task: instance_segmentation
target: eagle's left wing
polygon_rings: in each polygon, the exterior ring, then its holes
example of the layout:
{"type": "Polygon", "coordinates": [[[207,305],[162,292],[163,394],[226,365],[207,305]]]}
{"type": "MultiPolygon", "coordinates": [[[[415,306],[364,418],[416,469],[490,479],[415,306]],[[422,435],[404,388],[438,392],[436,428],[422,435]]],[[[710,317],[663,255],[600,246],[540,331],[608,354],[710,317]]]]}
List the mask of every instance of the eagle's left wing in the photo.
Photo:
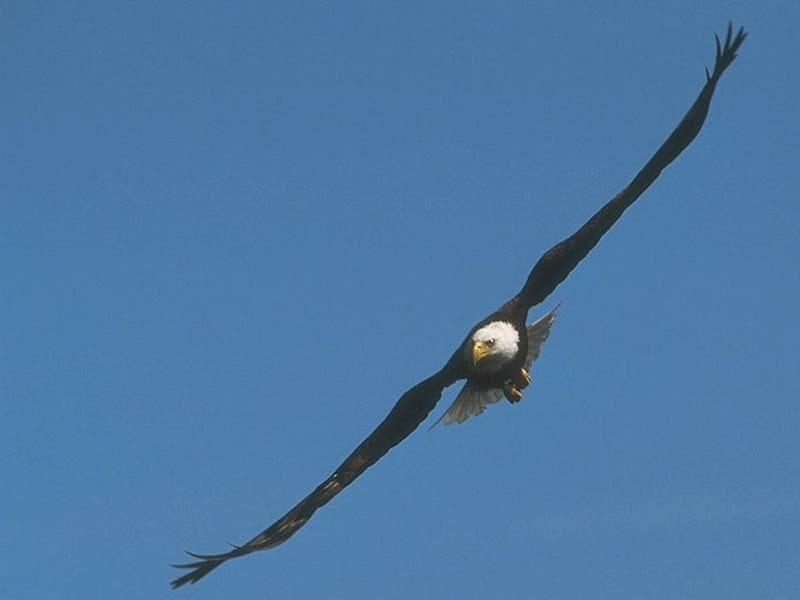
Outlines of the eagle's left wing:
{"type": "Polygon", "coordinates": [[[738,51],[747,36],[742,27],[734,35],[733,26],[729,22],[723,44],[716,35],[716,56],[714,68],[710,74],[706,68],[706,81],[698,96],[683,118],[666,140],[627,186],[608,202],[571,236],[551,248],[538,260],[520,291],[504,308],[521,307],[527,309],[540,303],[556,288],[591,250],[621,216],[657,178],[660,174],[695,138],[704,124],[716,86],[725,71],[735,59],[738,51]]]}
{"type": "Polygon", "coordinates": [[[443,389],[462,377],[456,360],[451,359],[442,370],[421,382],[404,393],[386,417],[376,428],[344,461],[335,472],[275,523],[241,546],[235,546],[230,552],[211,555],[188,553],[199,560],[190,563],[173,565],[190,571],[171,582],[172,587],[176,588],[188,583],[194,583],[227,560],[277,546],[289,538],[309,520],[315,511],[326,504],[367,469],[418,427],[439,400],[443,389]]]}

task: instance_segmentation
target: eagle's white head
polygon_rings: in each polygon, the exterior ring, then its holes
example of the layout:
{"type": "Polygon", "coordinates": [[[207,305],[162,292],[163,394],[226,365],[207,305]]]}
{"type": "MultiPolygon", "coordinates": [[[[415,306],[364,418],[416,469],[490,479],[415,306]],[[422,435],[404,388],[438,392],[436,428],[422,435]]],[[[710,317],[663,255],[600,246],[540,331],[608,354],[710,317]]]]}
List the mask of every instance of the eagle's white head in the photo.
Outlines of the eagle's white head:
{"type": "Polygon", "coordinates": [[[520,338],[518,332],[510,323],[503,321],[495,321],[484,326],[474,332],[471,339],[473,343],[466,348],[465,360],[471,364],[478,373],[494,373],[500,370],[518,354],[520,338]]]}

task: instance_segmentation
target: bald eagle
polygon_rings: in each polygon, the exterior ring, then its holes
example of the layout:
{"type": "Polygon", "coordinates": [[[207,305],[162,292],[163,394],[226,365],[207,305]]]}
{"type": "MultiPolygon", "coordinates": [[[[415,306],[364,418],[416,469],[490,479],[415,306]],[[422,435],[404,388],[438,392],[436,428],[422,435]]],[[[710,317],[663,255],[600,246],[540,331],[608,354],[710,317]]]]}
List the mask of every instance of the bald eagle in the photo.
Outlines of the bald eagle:
{"type": "Polygon", "coordinates": [[[528,311],[546,298],[591,250],[631,204],[652,184],[659,175],[694,139],[704,123],[716,86],[725,70],[733,61],[746,36],[742,27],[735,34],[729,22],[724,43],[715,35],[716,59],[713,72],[706,71],[706,81],[698,97],[673,132],[627,186],[606,204],[572,235],[548,250],[536,263],[518,294],[473,327],[442,368],[404,393],[385,418],[327,479],[276,522],[247,542],[225,553],[208,555],[189,553],[196,561],[172,566],[189,571],[171,582],[173,589],[197,581],[227,560],[274,547],[286,541],[309,520],[316,510],[323,506],[419,426],[438,402],[444,389],[459,380],[466,380],[464,386],[442,418],[445,424],[458,423],[483,411],[485,406],[504,398],[513,403],[518,402],[531,380],[528,371],[548,333],[555,318],[555,308],[526,328],[528,311]]]}

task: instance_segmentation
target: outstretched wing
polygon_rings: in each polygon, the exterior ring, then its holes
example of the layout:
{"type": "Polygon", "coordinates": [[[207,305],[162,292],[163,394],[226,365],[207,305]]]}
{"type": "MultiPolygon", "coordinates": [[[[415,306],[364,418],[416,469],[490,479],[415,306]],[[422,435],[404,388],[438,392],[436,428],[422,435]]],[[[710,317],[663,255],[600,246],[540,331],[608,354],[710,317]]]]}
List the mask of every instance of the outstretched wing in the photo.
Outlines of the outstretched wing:
{"type": "Polygon", "coordinates": [[[530,273],[522,289],[504,308],[527,309],[542,302],[591,250],[631,204],[655,181],[660,174],[693,140],[699,132],[706,118],[716,85],[724,72],[737,56],[737,52],[747,35],[741,27],[734,37],[732,24],[728,23],[724,45],[715,34],[716,48],[716,60],[713,73],[709,74],[706,68],[706,82],[699,95],[681,121],[667,139],[628,185],[604,206],[575,233],[550,249],[539,260],[530,273]]]}
{"type": "Polygon", "coordinates": [[[190,571],[171,582],[173,588],[196,582],[225,561],[257,551],[272,548],[284,542],[306,523],[315,511],[326,504],[367,469],[418,427],[439,400],[443,389],[462,377],[457,366],[457,361],[451,359],[442,370],[405,392],[387,416],[377,427],[344,461],[335,472],[275,523],[241,546],[235,546],[230,552],[212,555],[188,553],[199,560],[190,563],[173,565],[190,571]]]}

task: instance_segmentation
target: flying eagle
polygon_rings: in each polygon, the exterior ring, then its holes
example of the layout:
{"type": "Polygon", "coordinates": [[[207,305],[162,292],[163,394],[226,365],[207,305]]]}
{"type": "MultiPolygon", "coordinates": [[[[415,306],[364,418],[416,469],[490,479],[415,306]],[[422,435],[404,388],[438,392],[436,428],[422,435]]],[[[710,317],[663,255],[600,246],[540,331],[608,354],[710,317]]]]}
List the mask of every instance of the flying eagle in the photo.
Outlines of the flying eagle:
{"type": "Polygon", "coordinates": [[[550,249],[536,263],[519,293],[472,328],[444,366],[437,372],[405,392],[382,422],[344,461],[332,474],[280,519],[246,543],[225,553],[208,555],[188,553],[198,561],[173,566],[190,570],[170,583],[175,588],[197,581],[227,560],[274,547],[286,541],[311,518],[315,511],[326,504],[392,448],[414,431],[433,409],[445,388],[462,379],[467,382],[442,418],[445,424],[460,422],[483,411],[485,406],[504,397],[513,403],[518,402],[530,380],[528,370],[548,334],[555,317],[555,308],[526,328],[528,309],[541,303],[590,251],[630,205],[654,182],[659,175],[694,139],[703,125],[717,84],[723,73],[733,61],[746,36],[743,27],[735,34],[729,22],[723,45],[715,34],[716,60],[712,74],[706,68],[706,81],[696,100],[673,132],[627,186],[608,202],[575,233],[550,249]]]}

